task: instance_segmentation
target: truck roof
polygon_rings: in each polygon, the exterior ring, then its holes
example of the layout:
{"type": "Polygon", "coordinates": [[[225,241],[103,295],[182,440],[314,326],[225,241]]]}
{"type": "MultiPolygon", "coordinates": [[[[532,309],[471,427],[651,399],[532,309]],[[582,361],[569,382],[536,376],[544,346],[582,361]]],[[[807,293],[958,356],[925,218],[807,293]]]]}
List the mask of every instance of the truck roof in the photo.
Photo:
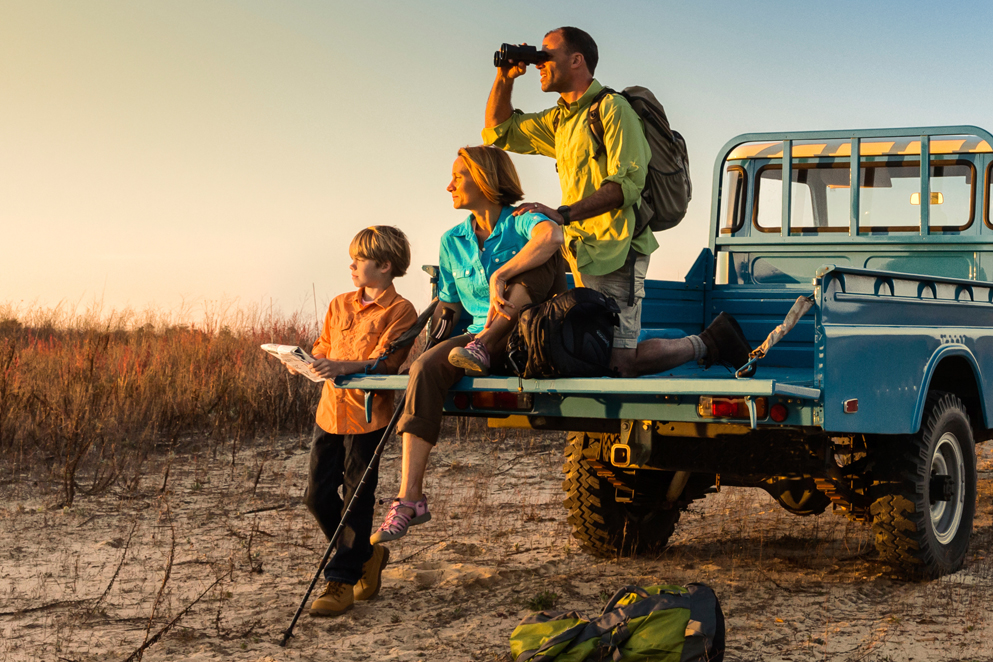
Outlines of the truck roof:
{"type": "MultiPolygon", "coordinates": [[[[920,154],[920,139],[904,138],[886,139],[862,139],[859,150],[861,156],[881,156],[892,155],[907,156],[920,154]]],[[[794,143],[792,149],[792,158],[839,157],[851,157],[851,140],[834,139],[824,141],[798,142],[794,143]]],[[[991,153],[993,149],[987,141],[974,136],[964,136],[930,140],[930,154],[946,154],[991,153]]],[[[728,156],[728,160],[739,160],[753,158],[773,159],[782,158],[783,142],[777,141],[746,143],[735,148],[728,156]]]]}

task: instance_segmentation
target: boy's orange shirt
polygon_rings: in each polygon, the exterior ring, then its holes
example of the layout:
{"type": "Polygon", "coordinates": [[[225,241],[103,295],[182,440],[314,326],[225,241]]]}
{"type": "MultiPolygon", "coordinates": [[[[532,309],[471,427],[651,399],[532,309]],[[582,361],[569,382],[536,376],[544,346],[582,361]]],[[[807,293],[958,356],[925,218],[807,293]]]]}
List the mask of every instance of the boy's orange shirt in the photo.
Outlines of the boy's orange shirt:
{"type": "MultiPolygon", "coordinates": [[[[363,289],[337,296],[330,304],[321,335],[313,346],[313,354],[322,354],[330,360],[363,361],[378,357],[390,343],[412,327],[418,317],[414,306],[396,292],[392,283],[376,300],[366,306],[362,304],[363,289]]],[[[317,410],[316,419],[317,425],[330,434],[356,434],[375,431],[388,425],[393,412],[393,391],[385,392],[374,397],[371,423],[365,422],[364,393],[359,390],[336,389],[326,381],[317,410]]],[[[379,365],[377,372],[396,373],[409,354],[409,346],[395,352],[379,365]]]]}

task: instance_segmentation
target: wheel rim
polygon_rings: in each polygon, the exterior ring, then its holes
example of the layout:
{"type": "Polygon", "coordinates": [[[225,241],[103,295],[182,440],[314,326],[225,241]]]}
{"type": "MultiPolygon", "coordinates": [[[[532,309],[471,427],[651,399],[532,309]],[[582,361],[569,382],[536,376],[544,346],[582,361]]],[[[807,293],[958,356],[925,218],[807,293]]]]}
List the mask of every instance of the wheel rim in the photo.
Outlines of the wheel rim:
{"type": "Polygon", "coordinates": [[[964,489],[963,478],[965,473],[962,452],[957,438],[952,432],[946,432],[938,441],[931,459],[930,476],[948,475],[952,490],[952,497],[947,501],[935,501],[930,506],[930,513],[932,529],[938,542],[944,545],[950,543],[958,531],[964,508],[964,489]]]}

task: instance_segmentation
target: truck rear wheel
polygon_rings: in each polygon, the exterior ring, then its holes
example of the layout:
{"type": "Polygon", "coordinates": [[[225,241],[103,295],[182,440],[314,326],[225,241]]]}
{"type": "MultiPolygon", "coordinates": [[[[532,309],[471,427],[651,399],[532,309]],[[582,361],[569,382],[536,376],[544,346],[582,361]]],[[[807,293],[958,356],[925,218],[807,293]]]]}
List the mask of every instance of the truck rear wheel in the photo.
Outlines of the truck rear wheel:
{"type": "Polygon", "coordinates": [[[600,557],[628,556],[657,551],[666,545],[680,517],[680,508],[689,503],[685,496],[667,508],[664,496],[674,473],[668,472],[641,470],[647,474],[640,482],[649,484],[639,487],[630,475],[624,474],[603,460],[603,443],[601,438],[614,436],[570,431],[566,448],[566,457],[563,470],[566,476],[562,486],[568,497],[563,502],[569,513],[568,520],[572,526],[573,534],[585,551],[600,557]],[[616,482],[620,477],[635,489],[632,502],[617,501],[617,487],[610,482],[612,476],[616,482]]]}
{"type": "Polygon", "coordinates": [[[900,447],[887,448],[893,463],[888,476],[892,491],[877,499],[871,507],[876,545],[881,557],[911,575],[934,577],[957,571],[963,564],[971,535],[976,499],[977,480],[974,444],[968,413],[959,398],[951,394],[935,392],[928,395],[920,431],[912,437],[901,439],[900,447]]]}

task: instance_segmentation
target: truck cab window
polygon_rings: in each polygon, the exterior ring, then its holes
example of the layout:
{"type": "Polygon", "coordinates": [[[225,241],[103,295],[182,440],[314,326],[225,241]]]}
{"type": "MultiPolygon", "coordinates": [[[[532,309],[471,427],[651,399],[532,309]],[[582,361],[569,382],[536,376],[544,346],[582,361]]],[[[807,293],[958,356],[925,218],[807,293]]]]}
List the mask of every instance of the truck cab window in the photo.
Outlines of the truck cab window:
{"type": "MultiPolygon", "coordinates": [[[[790,228],[795,233],[846,231],[850,225],[848,208],[850,174],[847,164],[796,164],[792,170],[791,213],[790,228]]],[[[757,202],[754,216],[756,228],[764,232],[780,232],[782,224],[782,170],[780,165],[767,165],[759,170],[756,195],[757,202]]]]}
{"type": "MultiPolygon", "coordinates": [[[[862,167],[862,186],[860,206],[860,229],[872,231],[918,231],[920,227],[920,162],[868,163],[862,167]]],[[[931,193],[929,223],[931,227],[949,230],[963,230],[971,224],[973,215],[973,166],[966,162],[935,162],[930,171],[930,189],[931,193]]]]}

